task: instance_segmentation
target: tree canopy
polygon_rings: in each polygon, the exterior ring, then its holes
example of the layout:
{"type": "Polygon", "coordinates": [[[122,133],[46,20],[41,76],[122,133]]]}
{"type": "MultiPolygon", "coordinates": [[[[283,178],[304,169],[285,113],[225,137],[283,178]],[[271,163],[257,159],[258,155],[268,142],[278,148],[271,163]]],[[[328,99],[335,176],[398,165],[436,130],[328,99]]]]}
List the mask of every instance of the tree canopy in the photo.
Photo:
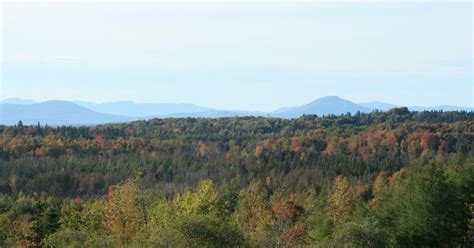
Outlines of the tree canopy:
{"type": "Polygon", "coordinates": [[[474,114],[466,112],[413,112],[400,108],[386,112],[322,117],[310,115],[291,120],[271,118],[241,117],[212,119],[198,118],[153,119],[128,123],[78,127],[37,125],[0,126],[0,246],[93,247],[196,247],[340,247],[420,247],[472,246],[474,241],[474,146],[474,114]]]}

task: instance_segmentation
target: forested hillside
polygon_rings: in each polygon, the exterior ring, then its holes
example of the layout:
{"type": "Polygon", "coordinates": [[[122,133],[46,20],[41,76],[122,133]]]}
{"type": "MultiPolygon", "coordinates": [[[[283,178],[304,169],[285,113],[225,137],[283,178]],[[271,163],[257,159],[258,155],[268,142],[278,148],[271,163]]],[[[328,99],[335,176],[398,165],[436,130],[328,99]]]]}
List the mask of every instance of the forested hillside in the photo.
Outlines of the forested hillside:
{"type": "Polygon", "coordinates": [[[363,113],[321,117],[309,115],[296,119],[242,117],[210,119],[202,118],[169,118],[118,124],[73,127],[69,126],[53,127],[33,125],[0,126],[0,246],[105,247],[292,247],[297,246],[336,247],[346,245],[358,247],[470,246],[474,244],[474,224],[472,217],[474,202],[474,112],[410,112],[405,108],[397,108],[386,112],[363,113]]]}

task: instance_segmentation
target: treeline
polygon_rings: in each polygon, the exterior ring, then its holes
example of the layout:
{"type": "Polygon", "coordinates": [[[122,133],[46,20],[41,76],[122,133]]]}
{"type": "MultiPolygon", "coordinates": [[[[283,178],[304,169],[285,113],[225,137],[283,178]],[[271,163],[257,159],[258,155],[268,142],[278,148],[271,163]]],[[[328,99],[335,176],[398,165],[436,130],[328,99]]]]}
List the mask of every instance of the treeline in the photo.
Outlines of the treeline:
{"type": "Polygon", "coordinates": [[[333,184],[326,191],[316,192],[311,188],[298,192],[288,193],[287,189],[271,190],[271,178],[261,181],[253,181],[243,189],[238,182],[229,181],[217,186],[210,180],[201,180],[195,188],[187,188],[171,197],[166,197],[158,190],[144,190],[142,178],[136,177],[109,188],[108,193],[103,197],[84,199],[78,197],[74,199],[61,199],[42,194],[25,195],[21,193],[15,198],[3,195],[0,199],[0,246],[33,247],[253,247],[470,247],[474,244],[474,223],[472,218],[474,198],[474,168],[472,158],[457,155],[448,160],[438,160],[425,164],[413,164],[393,173],[380,172],[371,186],[358,181],[351,181],[343,176],[336,177],[333,184]]]}
{"type": "Polygon", "coordinates": [[[255,179],[264,180],[268,177],[272,178],[271,189],[284,187],[298,192],[312,187],[319,191],[329,186],[337,175],[342,175],[369,183],[382,171],[394,172],[414,161],[421,160],[429,161],[438,156],[445,157],[452,153],[473,154],[474,112],[409,112],[405,107],[387,112],[323,117],[307,116],[292,120],[250,117],[209,119],[200,118],[164,119],[154,119],[123,124],[74,127],[25,126],[21,124],[14,126],[0,126],[0,193],[15,196],[21,191],[27,194],[43,192],[60,197],[90,196],[106,194],[108,188],[140,173],[147,188],[158,188],[172,195],[177,187],[194,186],[203,178],[210,179],[219,186],[224,180],[237,180],[243,187],[255,179]]]}

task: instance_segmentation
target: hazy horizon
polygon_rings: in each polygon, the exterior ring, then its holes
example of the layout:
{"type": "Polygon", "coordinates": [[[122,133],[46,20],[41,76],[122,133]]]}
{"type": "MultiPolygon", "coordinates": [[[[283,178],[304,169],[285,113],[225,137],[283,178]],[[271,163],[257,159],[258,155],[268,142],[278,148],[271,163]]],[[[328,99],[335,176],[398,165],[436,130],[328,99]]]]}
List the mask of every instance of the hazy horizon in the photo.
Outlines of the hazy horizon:
{"type": "Polygon", "coordinates": [[[16,97],[40,101],[51,100],[86,101],[95,102],[132,101],[138,103],[190,103],[211,108],[263,111],[304,104],[321,97],[334,95],[358,103],[376,101],[405,106],[422,106],[453,105],[473,108],[472,63],[472,3],[216,3],[8,3],[2,4],[2,70],[1,99],[16,97]]]}
{"type": "MultiPolygon", "coordinates": [[[[1,98],[0,101],[13,100],[11,99],[20,100],[31,100],[37,103],[45,102],[50,101],[58,101],[79,102],[99,104],[113,103],[126,102],[131,102],[135,104],[190,104],[195,105],[201,107],[213,109],[219,109],[212,106],[201,105],[191,102],[158,102],[160,101],[152,102],[143,102],[131,100],[122,100],[100,101],[92,101],[77,99],[50,99],[40,100],[28,98],[14,97],[10,97],[6,98],[1,98]]],[[[465,108],[472,108],[473,106],[454,105],[448,103],[444,104],[430,105],[422,105],[424,104],[416,105],[396,104],[394,103],[375,100],[370,101],[360,101],[362,102],[355,101],[349,98],[343,98],[339,96],[332,95],[330,96],[329,95],[313,99],[310,102],[323,98],[327,97],[337,97],[342,99],[351,101],[357,104],[374,103],[378,103],[395,105],[401,107],[405,106],[408,107],[428,107],[449,106],[453,106],[465,108]]],[[[291,105],[283,105],[274,109],[266,110],[244,109],[220,109],[221,110],[233,110],[250,111],[271,112],[283,108],[295,107],[310,103],[306,102],[299,105],[295,104],[291,105]]]]}

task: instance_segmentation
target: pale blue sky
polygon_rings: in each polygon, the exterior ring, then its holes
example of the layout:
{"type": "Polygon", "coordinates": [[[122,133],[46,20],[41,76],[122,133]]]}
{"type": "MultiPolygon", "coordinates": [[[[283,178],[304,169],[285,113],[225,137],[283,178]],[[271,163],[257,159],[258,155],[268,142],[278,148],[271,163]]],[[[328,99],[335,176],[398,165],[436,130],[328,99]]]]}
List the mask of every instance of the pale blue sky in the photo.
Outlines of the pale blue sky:
{"type": "Polygon", "coordinates": [[[58,99],[102,102],[118,100],[132,100],[136,102],[189,102],[204,106],[225,109],[272,110],[284,106],[300,105],[326,95],[335,95],[358,102],[369,101],[381,101],[403,105],[436,105],[447,104],[473,107],[472,3],[393,3],[389,4],[361,3],[301,3],[297,4],[279,3],[210,3],[206,4],[118,3],[5,3],[2,12],[2,66],[1,98],[18,97],[39,100],[58,99]]]}

